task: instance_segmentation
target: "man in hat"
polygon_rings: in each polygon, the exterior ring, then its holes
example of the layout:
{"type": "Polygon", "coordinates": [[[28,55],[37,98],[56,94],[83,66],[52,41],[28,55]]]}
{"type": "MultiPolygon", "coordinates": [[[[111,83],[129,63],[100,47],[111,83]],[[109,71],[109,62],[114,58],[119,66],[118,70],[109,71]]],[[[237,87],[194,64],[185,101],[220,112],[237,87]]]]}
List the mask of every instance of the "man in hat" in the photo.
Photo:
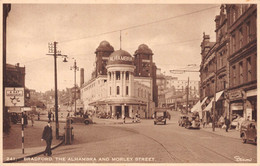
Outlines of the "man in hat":
{"type": "Polygon", "coordinates": [[[51,121],[48,121],[48,122],[47,126],[45,126],[42,134],[42,138],[41,141],[45,140],[46,142],[46,148],[44,152],[44,155],[46,155],[46,152],[48,156],[51,156],[52,155],[51,148],[51,143],[53,138],[52,136],[52,132],[51,121]]]}

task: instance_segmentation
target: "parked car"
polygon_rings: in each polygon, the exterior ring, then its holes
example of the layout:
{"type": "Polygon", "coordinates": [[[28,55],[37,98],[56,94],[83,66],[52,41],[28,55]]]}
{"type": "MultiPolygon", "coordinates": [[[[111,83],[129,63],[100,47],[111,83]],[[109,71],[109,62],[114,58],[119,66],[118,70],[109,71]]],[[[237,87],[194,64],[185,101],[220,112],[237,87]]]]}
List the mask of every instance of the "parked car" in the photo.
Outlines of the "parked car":
{"type": "Polygon", "coordinates": [[[91,124],[93,124],[92,118],[91,120],[88,116],[87,118],[75,116],[73,117],[69,117],[70,120],[71,118],[71,123],[85,123],[86,125],[91,124]]]}
{"type": "Polygon", "coordinates": [[[154,114],[154,125],[158,124],[156,123],[161,123],[165,125],[166,125],[167,114],[167,110],[165,109],[158,109],[160,108],[156,109],[155,113],[154,114]]]}
{"type": "Polygon", "coordinates": [[[243,143],[251,142],[254,143],[257,143],[257,123],[254,121],[244,121],[241,125],[240,134],[241,139],[242,137],[243,143]]]}
{"type": "Polygon", "coordinates": [[[191,116],[188,116],[188,117],[184,126],[185,126],[185,128],[200,129],[200,122],[199,113],[197,112],[193,112],[191,116]]]}
{"type": "Polygon", "coordinates": [[[184,127],[186,123],[187,119],[188,121],[188,116],[184,115],[181,115],[178,121],[179,126],[184,127]]]}

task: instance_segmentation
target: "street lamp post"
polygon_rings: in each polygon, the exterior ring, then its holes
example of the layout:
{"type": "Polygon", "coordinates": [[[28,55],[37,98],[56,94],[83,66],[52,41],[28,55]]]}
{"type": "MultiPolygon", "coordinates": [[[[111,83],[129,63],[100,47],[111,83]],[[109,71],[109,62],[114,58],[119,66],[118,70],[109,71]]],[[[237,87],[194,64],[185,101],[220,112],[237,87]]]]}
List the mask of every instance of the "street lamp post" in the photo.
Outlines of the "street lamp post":
{"type": "Polygon", "coordinates": [[[74,70],[74,95],[75,109],[75,115],[76,113],[76,71],[80,70],[79,69],[76,62],[76,60],[75,58],[74,65],[69,69],[74,70]]]}
{"type": "Polygon", "coordinates": [[[68,56],[66,55],[61,55],[59,51],[58,51],[59,53],[57,54],[57,48],[56,50],[57,44],[59,42],[55,42],[52,44],[53,43],[49,43],[49,53],[51,53],[46,55],[50,55],[54,56],[54,76],[55,92],[55,116],[56,124],[55,122],[56,134],[56,139],[59,139],[59,129],[58,112],[58,100],[57,83],[57,56],[60,56],[65,57],[63,62],[67,62],[66,57],[68,56]]]}

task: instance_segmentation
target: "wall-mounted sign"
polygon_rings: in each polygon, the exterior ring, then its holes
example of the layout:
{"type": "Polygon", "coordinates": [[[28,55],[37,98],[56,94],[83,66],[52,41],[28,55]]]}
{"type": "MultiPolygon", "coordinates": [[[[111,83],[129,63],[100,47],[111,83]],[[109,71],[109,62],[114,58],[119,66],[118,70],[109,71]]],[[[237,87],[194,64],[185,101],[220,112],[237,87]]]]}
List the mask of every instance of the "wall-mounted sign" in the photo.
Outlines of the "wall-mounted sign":
{"type": "Polygon", "coordinates": [[[20,106],[24,106],[24,88],[20,87],[6,87],[5,90],[5,106],[7,107],[20,106]]]}
{"type": "Polygon", "coordinates": [[[242,98],[242,94],[240,90],[236,90],[238,91],[233,91],[229,93],[229,99],[232,100],[237,99],[241,99],[242,98]]]}
{"type": "Polygon", "coordinates": [[[117,55],[119,56],[115,56],[109,57],[110,62],[111,61],[133,61],[133,58],[128,56],[121,56],[117,55]]]}

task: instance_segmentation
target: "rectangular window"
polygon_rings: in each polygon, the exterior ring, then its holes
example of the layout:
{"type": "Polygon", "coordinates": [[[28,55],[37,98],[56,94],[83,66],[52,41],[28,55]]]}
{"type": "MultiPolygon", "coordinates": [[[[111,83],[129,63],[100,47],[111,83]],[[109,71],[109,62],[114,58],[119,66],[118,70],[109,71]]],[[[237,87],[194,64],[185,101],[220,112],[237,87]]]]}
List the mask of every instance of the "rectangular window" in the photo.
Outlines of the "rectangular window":
{"type": "Polygon", "coordinates": [[[129,80],[129,72],[126,72],[126,80],[129,80]]]}
{"type": "Polygon", "coordinates": [[[126,95],[128,95],[128,86],[126,86],[126,95]]]}
{"type": "Polygon", "coordinates": [[[116,80],[120,80],[120,72],[118,71],[116,71],[116,80]]]}
{"type": "Polygon", "coordinates": [[[232,36],[232,46],[233,54],[236,50],[236,35],[234,33],[232,36]]]}
{"type": "Polygon", "coordinates": [[[251,57],[250,57],[248,58],[247,59],[247,80],[249,83],[252,79],[251,65],[251,57]]]}
{"type": "Polygon", "coordinates": [[[120,88],[121,87],[117,86],[117,95],[121,94],[120,93],[120,88]]]}
{"type": "Polygon", "coordinates": [[[243,44],[243,33],[242,26],[239,30],[239,48],[242,48],[243,44]]]}
{"type": "Polygon", "coordinates": [[[236,86],[236,66],[234,66],[236,65],[232,66],[233,80],[232,78],[233,84],[233,86],[236,86]]]}
{"type": "Polygon", "coordinates": [[[239,65],[239,83],[242,84],[243,84],[243,62],[240,62],[239,65]]]}

